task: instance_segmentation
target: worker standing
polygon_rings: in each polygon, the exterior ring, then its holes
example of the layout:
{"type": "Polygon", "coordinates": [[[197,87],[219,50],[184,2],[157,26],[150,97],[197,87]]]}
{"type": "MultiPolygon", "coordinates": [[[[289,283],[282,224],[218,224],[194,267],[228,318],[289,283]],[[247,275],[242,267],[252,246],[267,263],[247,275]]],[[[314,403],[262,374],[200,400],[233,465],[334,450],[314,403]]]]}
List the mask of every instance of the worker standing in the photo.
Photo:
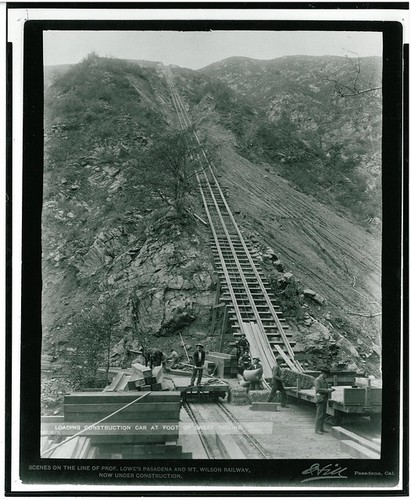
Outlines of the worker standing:
{"type": "Polygon", "coordinates": [[[274,366],[272,370],[272,386],[271,391],[267,400],[267,402],[273,402],[276,398],[278,391],[281,395],[281,407],[288,407],[286,403],[287,401],[287,395],[283,383],[283,376],[281,366],[280,368],[279,364],[282,360],[278,357],[274,366]]]}
{"type": "Polygon", "coordinates": [[[252,362],[250,354],[248,349],[246,348],[242,356],[239,358],[238,363],[237,370],[238,368],[238,372],[241,376],[243,374],[244,370],[249,370],[251,366],[252,362]]]}
{"type": "Polygon", "coordinates": [[[246,338],[245,334],[242,334],[240,339],[241,340],[237,341],[237,359],[239,359],[244,353],[246,349],[249,349],[249,343],[246,338]]]}
{"type": "Polygon", "coordinates": [[[251,364],[250,370],[258,370],[258,371],[255,377],[255,380],[252,381],[250,389],[253,390],[260,390],[262,389],[261,378],[262,380],[263,369],[260,358],[256,357],[252,359],[252,366],[251,364]]]}
{"type": "Polygon", "coordinates": [[[314,385],[315,389],[316,405],[316,410],[315,433],[320,434],[326,433],[329,431],[325,431],[324,426],[326,415],[327,404],[329,396],[335,389],[329,387],[326,379],[330,374],[330,370],[326,367],[321,367],[321,373],[315,380],[314,385]]]}
{"type": "Polygon", "coordinates": [[[173,349],[169,357],[167,357],[166,362],[167,360],[170,364],[170,368],[173,369],[178,368],[180,359],[180,357],[176,350],[173,349]]]}
{"type": "Polygon", "coordinates": [[[196,344],[197,349],[194,353],[193,358],[193,371],[190,383],[190,387],[194,385],[196,377],[198,377],[197,382],[198,387],[201,382],[204,366],[205,361],[205,357],[204,346],[201,344],[196,344]]]}
{"type": "Polygon", "coordinates": [[[152,369],[153,367],[160,366],[164,363],[165,359],[165,357],[164,353],[160,350],[156,348],[152,348],[154,349],[151,349],[149,358],[150,368],[152,369]]]}

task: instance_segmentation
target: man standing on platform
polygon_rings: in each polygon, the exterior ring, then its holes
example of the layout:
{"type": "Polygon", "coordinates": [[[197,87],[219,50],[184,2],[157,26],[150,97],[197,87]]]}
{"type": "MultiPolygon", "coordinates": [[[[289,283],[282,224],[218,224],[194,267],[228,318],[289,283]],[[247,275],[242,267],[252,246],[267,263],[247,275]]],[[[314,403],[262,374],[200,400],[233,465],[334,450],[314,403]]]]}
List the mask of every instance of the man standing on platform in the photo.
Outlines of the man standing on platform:
{"type": "Polygon", "coordinates": [[[196,344],[197,349],[194,353],[193,358],[193,371],[190,383],[190,387],[194,385],[196,377],[198,377],[197,382],[198,387],[201,382],[204,366],[205,361],[205,357],[204,346],[201,344],[196,344]]]}
{"type": "Polygon", "coordinates": [[[245,334],[242,334],[240,339],[237,343],[237,359],[239,359],[244,353],[246,349],[249,349],[249,344],[246,338],[245,334]]]}
{"type": "Polygon", "coordinates": [[[316,411],[315,432],[318,434],[328,433],[324,429],[324,424],[326,416],[326,412],[328,399],[330,394],[336,389],[332,388],[329,388],[326,378],[330,375],[330,370],[325,367],[321,368],[321,372],[320,376],[315,379],[314,385],[315,389],[316,405],[316,411]]]}
{"type": "Polygon", "coordinates": [[[281,392],[281,407],[287,407],[287,395],[283,385],[282,371],[279,365],[282,359],[277,358],[274,366],[272,370],[272,386],[271,391],[267,400],[267,402],[273,402],[276,398],[277,392],[281,392]]]}

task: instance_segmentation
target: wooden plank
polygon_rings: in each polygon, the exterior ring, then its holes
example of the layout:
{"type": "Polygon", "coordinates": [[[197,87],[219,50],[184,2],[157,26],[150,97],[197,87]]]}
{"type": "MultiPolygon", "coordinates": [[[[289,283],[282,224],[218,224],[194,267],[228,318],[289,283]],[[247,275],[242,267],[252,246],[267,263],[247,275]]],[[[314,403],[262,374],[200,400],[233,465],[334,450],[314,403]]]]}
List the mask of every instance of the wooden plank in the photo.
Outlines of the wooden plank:
{"type": "Polygon", "coordinates": [[[274,346],[281,356],[289,368],[294,371],[298,371],[295,365],[283,350],[278,344],[275,344],[274,346]]]}
{"type": "Polygon", "coordinates": [[[339,439],[346,440],[350,440],[355,442],[368,449],[377,453],[380,453],[380,445],[374,442],[356,434],[344,428],[337,426],[332,426],[332,435],[339,439]]]}
{"type": "Polygon", "coordinates": [[[162,380],[164,375],[164,369],[162,365],[160,366],[154,367],[152,371],[153,375],[153,377],[155,377],[157,383],[161,383],[162,380]]]}
{"type": "Polygon", "coordinates": [[[92,416],[93,422],[97,422],[107,417],[107,419],[103,422],[112,422],[120,420],[123,421],[132,421],[133,417],[137,423],[142,421],[149,422],[157,420],[161,421],[165,419],[169,420],[173,418],[178,420],[180,410],[177,409],[170,410],[158,411],[154,412],[150,410],[142,412],[120,412],[113,416],[108,416],[109,414],[105,412],[91,411],[86,412],[84,411],[79,412],[74,410],[65,412],[65,422],[83,421],[82,415],[84,415],[84,421],[90,421],[89,417],[92,416]]]}
{"type": "Polygon", "coordinates": [[[119,392],[122,391],[127,391],[128,389],[128,385],[129,377],[128,375],[124,375],[119,383],[116,388],[115,391],[119,392]]]}
{"type": "Polygon", "coordinates": [[[218,448],[225,459],[243,459],[250,458],[245,456],[245,455],[232,436],[228,435],[224,435],[223,438],[217,433],[216,436],[216,443],[218,448]]]}
{"type": "Polygon", "coordinates": [[[94,446],[90,447],[89,451],[86,457],[84,458],[91,459],[95,459],[96,457],[97,451],[96,447],[92,447],[94,446]]]}
{"type": "Polygon", "coordinates": [[[54,415],[50,416],[41,416],[41,423],[56,423],[63,422],[64,420],[64,416],[62,415],[54,415]]]}
{"type": "Polygon", "coordinates": [[[139,363],[133,363],[131,366],[133,371],[144,378],[153,376],[152,375],[152,371],[150,368],[143,365],[139,363]]]}
{"type": "Polygon", "coordinates": [[[276,362],[275,357],[272,351],[271,347],[265,334],[261,332],[259,328],[255,323],[251,323],[251,327],[254,335],[257,341],[257,344],[259,348],[260,357],[263,368],[263,373],[265,378],[270,379],[272,378],[272,370],[276,362]]]}
{"type": "Polygon", "coordinates": [[[179,435],[177,431],[172,434],[153,434],[147,435],[143,434],[125,435],[108,435],[106,434],[98,436],[92,436],[92,445],[107,444],[121,444],[125,443],[136,444],[151,444],[173,442],[177,440],[179,435]]]}
{"type": "Polygon", "coordinates": [[[229,361],[230,361],[232,357],[231,354],[224,353],[220,352],[209,352],[206,356],[207,359],[210,356],[217,356],[217,357],[226,359],[229,361]]]}
{"type": "Polygon", "coordinates": [[[380,459],[380,454],[370,450],[351,440],[341,440],[340,442],[341,446],[341,450],[349,453],[353,458],[370,459],[380,459]]]}
{"type": "Polygon", "coordinates": [[[86,457],[89,451],[91,446],[91,442],[89,438],[84,436],[81,436],[79,449],[76,453],[75,459],[76,458],[81,459],[86,457]],[[82,445],[81,443],[82,440],[82,445]]]}
{"type": "MultiPolygon", "coordinates": [[[[141,396],[141,394],[137,391],[129,391],[126,393],[119,393],[115,392],[109,393],[101,391],[103,392],[93,393],[84,393],[78,392],[69,394],[64,396],[64,404],[91,403],[101,403],[110,402],[129,403],[141,396]]],[[[180,401],[180,393],[176,391],[162,391],[160,392],[156,392],[148,395],[142,400],[135,404],[141,404],[149,402],[165,402],[180,401]]]]}
{"type": "MultiPolygon", "coordinates": [[[[180,409],[180,402],[154,403],[139,403],[138,402],[125,408],[121,413],[147,413],[151,411],[156,412],[176,411],[180,409]]],[[[123,403],[106,403],[102,404],[64,404],[64,412],[93,412],[100,413],[100,412],[109,414],[119,409],[123,406],[123,403]]]]}
{"type": "Polygon", "coordinates": [[[122,373],[117,373],[114,377],[112,381],[108,386],[104,388],[104,391],[110,392],[115,390],[119,383],[122,379],[123,375],[122,373]]]}
{"type": "Polygon", "coordinates": [[[77,450],[78,450],[79,444],[80,442],[78,437],[71,440],[66,443],[62,443],[61,446],[60,446],[51,452],[50,458],[70,458],[74,457],[77,450]]]}
{"type": "Polygon", "coordinates": [[[250,407],[251,410],[256,411],[266,411],[275,412],[279,411],[280,403],[266,402],[253,402],[250,407]]]}
{"type": "MultiPolygon", "coordinates": [[[[153,415],[152,412],[142,414],[126,413],[122,416],[122,422],[133,422],[158,423],[178,420],[179,416],[179,411],[153,415]]],[[[105,413],[99,413],[71,412],[66,415],[65,422],[87,422],[94,423],[105,417],[105,413]]],[[[106,422],[113,422],[118,418],[118,414],[107,418],[106,422]]]]}

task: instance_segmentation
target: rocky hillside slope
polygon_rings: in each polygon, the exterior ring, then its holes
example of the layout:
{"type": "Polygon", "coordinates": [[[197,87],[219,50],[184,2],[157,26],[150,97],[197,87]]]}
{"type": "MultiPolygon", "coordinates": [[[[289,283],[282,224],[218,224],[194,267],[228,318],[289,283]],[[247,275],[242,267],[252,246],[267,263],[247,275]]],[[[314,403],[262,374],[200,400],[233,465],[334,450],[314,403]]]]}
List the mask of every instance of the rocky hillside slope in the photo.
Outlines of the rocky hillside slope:
{"type": "Polygon", "coordinates": [[[230,58],[211,65],[201,70],[202,74],[224,83],[235,93],[230,95],[224,85],[217,90],[216,107],[224,115],[236,137],[244,155],[254,161],[266,160],[284,177],[290,180],[299,188],[347,215],[366,225],[370,222],[379,223],[381,214],[381,179],[380,175],[382,120],[381,82],[382,60],[376,57],[354,59],[337,57],[288,56],[269,61],[261,61],[237,57],[230,58]],[[241,108],[234,118],[232,108],[238,103],[241,108]]]}
{"type": "MultiPolygon", "coordinates": [[[[169,127],[173,113],[165,81],[153,68],[142,68],[133,64],[91,56],[51,84],[46,94],[44,198],[43,211],[43,337],[44,353],[50,363],[43,366],[53,373],[63,370],[74,348],[71,342],[79,317],[114,300],[120,312],[120,319],[113,332],[113,345],[129,333],[139,343],[151,348],[160,345],[168,349],[175,345],[178,333],[183,332],[188,344],[207,336],[216,283],[210,256],[206,246],[207,236],[197,218],[182,222],[144,183],[139,159],[161,133],[169,127]],[[156,336],[164,337],[162,341],[155,340],[156,336]]],[[[195,210],[197,200],[193,199],[192,205],[195,210]]]]}
{"type": "MultiPolygon", "coordinates": [[[[148,166],[141,160],[164,133],[178,127],[162,66],[106,59],[93,55],[45,83],[45,154],[43,228],[43,369],[51,376],[63,374],[74,348],[71,342],[79,317],[114,300],[120,313],[112,334],[114,345],[126,337],[136,343],[163,348],[179,347],[179,332],[191,346],[201,337],[210,349],[217,348],[219,340],[210,330],[216,283],[211,255],[207,248],[208,230],[192,213],[203,216],[199,198],[192,192],[188,216],[182,221],[146,183],[148,166]]],[[[255,100],[248,79],[222,71],[220,82],[209,68],[199,72],[173,67],[174,79],[192,119],[202,138],[218,152],[217,170],[242,229],[254,245],[295,332],[299,345],[315,362],[325,353],[341,364],[379,375],[380,301],[380,245],[378,232],[365,224],[362,211],[359,224],[337,197],[343,193],[368,208],[368,184],[356,184],[350,192],[348,180],[336,190],[317,181],[315,193],[309,194],[313,180],[307,169],[317,166],[327,179],[331,177],[328,156],[335,136],[346,145],[336,130],[352,127],[352,117],[342,116],[327,127],[324,135],[315,128],[309,141],[310,126],[298,123],[316,110],[319,92],[311,89],[314,101],[304,100],[292,85],[288,90],[291,101],[281,100],[269,110],[255,100]],[[270,143],[259,127],[280,137],[280,142],[270,143]],[[299,132],[288,149],[285,140],[291,135],[289,127],[299,132]],[[297,175],[310,181],[303,192],[297,175]],[[292,101],[301,114],[288,114],[292,101]],[[322,146],[312,146],[322,136],[322,146]],[[355,198],[360,191],[364,198],[355,198]]],[[[335,156],[334,178],[366,176],[371,187],[374,168],[377,172],[378,147],[366,142],[356,164],[342,174],[340,166],[354,159],[345,151],[335,156]],[[375,163],[361,174],[362,160],[375,156],[375,163]]],[[[309,80],[298,84],[320,87],[322,79],[315,79],[314,69],[309,80]]],[[[357,111],[356,119],[365,123],[368,115],[357,111]]],[[[377,195],[375,206],[381,205],[377,195]]]]}

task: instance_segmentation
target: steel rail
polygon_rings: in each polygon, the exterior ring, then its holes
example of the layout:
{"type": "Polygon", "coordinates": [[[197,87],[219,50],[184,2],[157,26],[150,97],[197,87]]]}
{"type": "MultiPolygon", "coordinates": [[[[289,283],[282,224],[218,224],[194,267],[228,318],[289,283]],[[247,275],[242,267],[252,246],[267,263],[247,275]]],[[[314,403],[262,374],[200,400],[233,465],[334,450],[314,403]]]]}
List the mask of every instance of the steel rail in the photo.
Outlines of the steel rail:
{"type": "MultiPolygon", "coordinates": [[[[241,243],[256,277],[267,304],[284,344],[286,347],[290,358],[298,370],[302,372],[303,370],[299,362],[295,360],[293,351],[291,346],[283,329],[280,321],[268,295],[265,285],[262,281],[258,271],[255,266],[254,262],[234,217],[225,199],[225,197],[216,178],[211,165],[202,147],[196,131],[192,130],[194,135],[206,161],[215,184],[229,216],[238,235],[241,243]]],[[[179,102],[181,111],[183,115],[186,113],[181,103],[181,99],[178,94],[173,83],[175,98],[179,102]]],[[[256,318],[259,326],[263,333],[267,336],[261,321],[259,323],[260,316],[257,312],[256,318]]],[[[191,125],[189,117],[184,117],[185,122],[191,125]]],[[[247,295],[250,295],[248,289],[246,286],[247,295]]]]}
{"type": "Polygon", "coordinates": [[[272,459],[272,455],[268,454],[255,437],[250,434],[244,427],[241,423],[223,403],[217,402],[218,407],[221,409],[229,420],[236,425],[237,428],[241,431],[242,435],[248,442],[252,444],[257,451],[262,454],[265,459],[272,459]]]}
{"type": "Polygon", "coordinates": [[[184,403],[183,402],[183,406],[193,423],[195,424],[197,432],[198,435],[205,451],[208,457],[209,458],[216,459],[216,457],[210,446],[204,433],[201,428],[201,424],[199,423],[197,418],[193,410],[190,406],[188,402],[184,403]]]}
{"type": "MultiPolygon", "coordinates": [[[[244,289],[246,292],[256,320],[262,331],[265,332],[260,315],[248,286],[244,273],[233,244],[232,239],[229,233],[225,222],[211,186],[207,175],[203,172],[206,183],[209,193],[211,196],[219,219],[237,267],[238,274],[242,282],[244,289]]],[[[201,192],[207,215],[209,219],[213,234],[215,240],[225,276],[227,280],[228,275],[224,259],[222,254],[221,249],[210,214],[207,203],[205,199],[201,183],[199,182],[201,192]]],[[[234,295],[233,305],[235,309],[241,331],[244,333],[242,327],[243,318],[239,309],[236,297],[234,295]]],[[[221,190],[220,193],[227,210],[227,205],[224,199],[221,190]]],[[[184,121],[189,124],[189,119],[184,116],[184,121]]],[[[175,94],[175,99],[178,100],[178,95],[174,89],[175,94]]],[[[180,101],[180,110],[182,109],[182,105],[180,101]]],[[[231,280],[228,281],[231,285],[231,280]]],[[[197,179],[199,180],[198,174],[197,179]]]]}
{"type": "MultiPolygon", "coordinates": [[[[228,272],[224,257],[222,253],[221,247],[214,225],[205,197],[201,183],[199,179],[199,176],[196,172],[196,177],[199,187],[206,213],[210,226],[216,245],[222,267],[229,291],[231,299],[237,315],[239,318],[239,323],[241,332],[245,333],[241,324],[241,313],[239,309],[238,304],[231,281],[231,278],[228,272]]],[[[182,121],[177,111],[178,118],[181,126],[182,121]]],[[[177,100],[176,99],[175,94],[173,99],[177,100]]]]}
{"type": "MultiPolygon", "coordinates": [[[[197,143],[207,163],[214,182],[231,223],[235,230],[259,285],[260,289],[264,296],[266,304],[274,320],[283,342],[287,349],[288,354],[298,371],[303,371],[299,362],[295,360],[292,348],[288,340],[263,282],[233,215],[225,199],[225,197],[215,176],[211,165],[202,147],[197,134],[195,130],[193,130],[197,143]]],[[[241,264],[238,259],[237,253],[232,242],[232,237],[228,232],[227,227],[212,188],[207,174],[203,172],[205,180],[223,230],[230,248],[239,274],[245,290],[252,310],[258,325],[265,338],[265,339],[272,353],[272,348],[268,341],[266,332],[263,324],[253,296],[249,290],[247,280],[244,274],[241,264]]],[[[190,118],[186,116],[186,112],[173,82],[170,80],[170,86],[172,90],[173,103],[176,109],[179,121],[182,126],[182,119],[186,127],[191,126],[190,118]]],[[[199,184],[201,193],[213,233],[224,274],[227,280],[227,270],[224,259],[221,252],[221,247],[218,241],[210,215],[207,202],[200,181],[199,184]]],[[[240,329],[243,333],[242,325],[243,319],[237,303],[237,298],[233,302],[232,288],[230,285],[230,294],[239,324],[240,329]]],[[[199,181],[198,174],[196,179],[199,181]]]]}

